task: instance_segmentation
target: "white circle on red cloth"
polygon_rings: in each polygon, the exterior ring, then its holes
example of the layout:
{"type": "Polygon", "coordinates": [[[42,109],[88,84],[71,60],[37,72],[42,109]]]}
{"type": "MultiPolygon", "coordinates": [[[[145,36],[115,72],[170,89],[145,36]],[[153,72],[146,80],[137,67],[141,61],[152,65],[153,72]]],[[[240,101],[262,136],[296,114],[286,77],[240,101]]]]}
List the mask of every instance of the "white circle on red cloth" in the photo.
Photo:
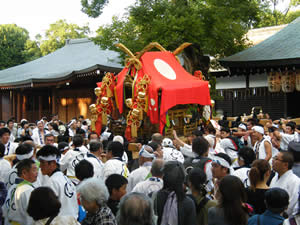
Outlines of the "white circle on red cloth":
{"type": "Polygon", "coordinates": [[[167,63],[164,61],[160,59],[155,59],[154,61],[154,65],[157,71],[166,78],[170,80],[175,80],[176,78],[176,74],[172,67],[167,63]]]}
{"type": "Polygon", "coordinates": [[[154,106],[156,102],[155,101],[152,97],[150,100],[152,106],[154,106]]]}

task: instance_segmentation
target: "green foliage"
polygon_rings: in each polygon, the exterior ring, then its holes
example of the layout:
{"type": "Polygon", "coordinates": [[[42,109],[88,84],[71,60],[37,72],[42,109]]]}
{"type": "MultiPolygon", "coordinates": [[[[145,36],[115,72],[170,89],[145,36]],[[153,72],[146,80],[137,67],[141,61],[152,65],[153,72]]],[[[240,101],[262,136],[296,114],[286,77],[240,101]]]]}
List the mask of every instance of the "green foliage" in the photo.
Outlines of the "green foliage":
{"type": "Polygon", "coordinates": [[[29,35],[27,30],[18,26],[14,24],[8,24],[4,25],[0,25],[0,70],[21,64],[25,62],[25,58],[24,57],[23,52],[25,49],[25,45],[28,39],[29,39],[29,35]]]}
{"type": "Polygon", "coordinates": [[[81,3],[82,7],[81,11],[85,13],[89,16],[95,18],[102,14],[103,10],[103,9],[108,2],[110,0],[81,0],[81,3]]]}
{"type": "Polygon", "coordinates": [[[82,38],[87,37],[90,31],[89,27],[87,26],[80,27],[80,26],[71,23],[69,24],[64,20],[60,20],[55,23],[50,25],[50,28],[46,31],[45,36],[46,39],[41,41],[40,47],[42,54],[42,55],[46,55],[64,46],[67,39],[71,39],[82,38]]]}
{"type": "Polygon", "coordinates": [[[25,62],[31,61],[41,57],[42,55],[41,51],[38,45],[38,42],[36,41],[31,40],[27,40],[25,44],[25,48],[23,52],[23,57],[24,55],[25,62]]]}
{"type": "Polygon", "coordinates": [[[167,49],[172,51],[185,42],[191,42],[194,46],[187,48],[184,52],[184,57],[191,66],[190,72],[200,69],[207,75],[206,70],[201,63],[204,54],[208,54],[219,57],[233,54],[244,49],[246,41],[244,35],[251,26],[259,20],[258,11],[260,10],[258,1],[248,0],[189,0],[137,0],[135,4],[128,9],[128,15],[120,19],[114,18],[112,24],[100,27],[97,32],[97,37],[93,40],[103,48],[115,49],[114,43],[122,43],[126,46],[133,52],[137,52],[151,42],[158,42],[167,49]]]}

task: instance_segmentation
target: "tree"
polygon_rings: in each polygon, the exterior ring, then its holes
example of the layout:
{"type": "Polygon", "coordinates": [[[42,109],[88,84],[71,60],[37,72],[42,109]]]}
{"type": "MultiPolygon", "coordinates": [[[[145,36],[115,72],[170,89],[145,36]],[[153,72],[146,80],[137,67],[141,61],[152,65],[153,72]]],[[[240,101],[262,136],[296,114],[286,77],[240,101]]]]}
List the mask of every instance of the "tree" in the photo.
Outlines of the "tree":
{"type": "Polygon", "coordinates": [[[258,11],[260,10],[258,1],[248,0],[178,0],[137,0],[135,4],[128,9],[128,15],[120,19],[114,18],[112,24],[100,27],[97,32],[97,37],[93,40],[103,48],[108,48],[115,49],[114,44],[120,42],[124,44],[133,52],[138,52],[149,43],[154,41],[158,42],[168,50],[174,50],[184,42],[191,42],[193,45],[185,49],[183,55],[187,69],[192,73],[196,70],[201,70],[207,75],[208,66],[206,62],[208,61],[204,54],[207,54],[219,57],[233,54],[245,48],[245,40],[244,35],[251,26],[259,20],[258,11]]]}
{"type": "Polygon", "coordinates": [[[14,66],[24,63],[25,63],[25,59],[23,53],[24,52],[26,43],[29,39],[29,34],[27,30],[18,26],[14,24],[7,24],[5,25],[0,25],[0,70],[14,66]]]}
{"type": "Polygon", "coordinates": [[[90,32],[89,26],[85,26],[81,27],[75,24],[70,23],[69,25],[66,21],[67,20],[60,20],[52,24],[51,24],[49,29],[46,31],[45,36],[45,40],[42,40],[40,46],[40,50],[41,48],[42,55],[45,55],[55,51],[56,50],[64,46],[67,39],[83,38],[87,36],[90,32]]]}
{"type": "Polygon", "coordinates": [[[26,62],[34,60],[41,57],[42,55],[41,51],[38,44],[38,41],[28,40],[27,40],[25,44],[25,48],[23,54],[25,61],[26,62]]]}
{"type": "Polygon", "coordinates": [[[85,13],[89,16],[95,18],[102,14],[103,11],[102,11],[105,6],[108,2],[110,0],[81,0],[81,3],[82,7],[81,11],[85,13]]]}

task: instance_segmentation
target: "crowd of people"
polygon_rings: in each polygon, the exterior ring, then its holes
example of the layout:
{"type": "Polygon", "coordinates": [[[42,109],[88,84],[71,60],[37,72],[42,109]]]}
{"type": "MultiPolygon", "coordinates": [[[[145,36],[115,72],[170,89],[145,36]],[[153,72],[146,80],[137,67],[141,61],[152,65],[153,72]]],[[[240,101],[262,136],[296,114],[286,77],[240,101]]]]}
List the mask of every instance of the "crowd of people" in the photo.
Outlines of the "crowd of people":
{"type": "Polygon", "coordinates": [[[138,153],[138,158],[134,157],[128,141],[124,136],[116,135],[107,127],[103,127],[100,135],[90,130],[90,121],[82,116],[73,119],[67,124],[62,123],[55,114],[49,122],[45,117],[33,124],[24,119],[17,123],[14,118],[7,121],[0,121],[0,225],[56,225],[60,224],[71,225],[75,224],[90,225],[200,225],[289,225],[300,224],[300,129],[294,122],[282,119],[268,122],[262,125],[257,118],[250,118],[244,123],[240,121],[229,128],[226,120],[205,122],[186,137],[179,137],[174,129],[172,137],[165,137],[159,133],[154,133],[149,140],[138,138],[133,141],[138,153]]]}

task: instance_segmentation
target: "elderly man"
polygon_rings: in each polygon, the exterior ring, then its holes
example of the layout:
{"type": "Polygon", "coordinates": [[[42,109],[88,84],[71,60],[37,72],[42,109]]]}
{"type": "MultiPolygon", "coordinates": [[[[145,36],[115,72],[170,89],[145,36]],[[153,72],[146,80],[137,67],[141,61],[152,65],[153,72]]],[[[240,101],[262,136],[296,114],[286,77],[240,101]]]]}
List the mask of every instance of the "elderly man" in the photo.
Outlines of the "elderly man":
{"type": "Polygon", "coordinates": [[[151,176],[150,173],[152,162],[155,157],[153,149],[148,145],[144,145],[140,151],[139,154],[139,163],[140,167],[131,172],[131,173],[128,178],[127,192],[131,192],[134,187],[140,182],[143,181],[149,177],[147,176],[151,176]]]}
{"type": "Polygon", "coordinates": [[[122,198],[120,205],[119,215],[117,219],[119,225],[137,224],[142,225],[154,224],[154,214],[152,206],[152,202],[150,198],[143,194],[139,193],[131,193],[122,198]]]}
{"type": "Polygon", "coordinates": [[[150,177],[147,179],[139,183],[133,188],[132,192],[137,192],[142,193],[147,195],[153,192],[158,191],[163,187],[163,181],[162,179],[163,175],[163,171],[162,171],[164,164],[164,160],[160,159],[155,159],[152,164],[151,171],[152,177],[150,177]]]}
{"type": "Polygon", "coordinates": [[[279,152],[273,159],[272,165],[273,169],[276,173],[276,174],[273,178],[270,185],[271,188],[276,187],[282,188],[283,189],[287,191],[290,197],[289,201],[289,205],[287,211],[287,213],[290,217],[295,211],[296,213],[296,206],[298,198],[298,194],[300,183],[300,178],[299,178],[293,173],[292,169],[294,161],[293,156],[291,153],[287,152],[279,152]]]}
{"type": "Polygon", "coordinates": [[[43,121],[38,121],[37,124],[37,129],[34,129],[33,131],[33,135],[31,136],[33,140],[35,145],[42,147],[45,143],[45,135],[49,133],[48,131],[44,129],[44,125],[43,121]]]}

